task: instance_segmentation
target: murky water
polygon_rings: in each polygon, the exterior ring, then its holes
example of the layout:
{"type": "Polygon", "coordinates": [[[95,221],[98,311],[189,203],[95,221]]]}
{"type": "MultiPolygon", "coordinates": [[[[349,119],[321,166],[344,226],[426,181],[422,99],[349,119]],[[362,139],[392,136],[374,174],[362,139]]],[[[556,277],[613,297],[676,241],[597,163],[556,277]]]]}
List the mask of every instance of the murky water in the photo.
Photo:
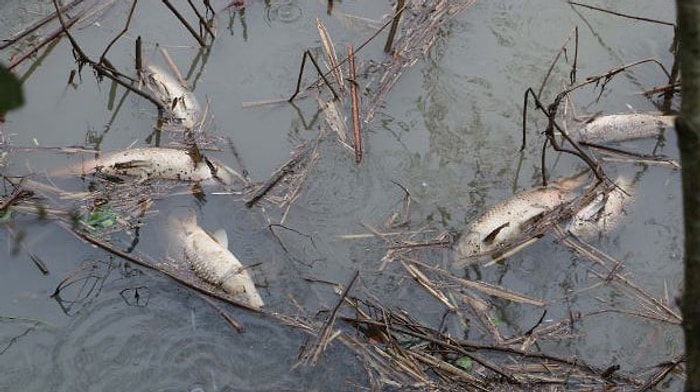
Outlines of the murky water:
{"type": "MultiPolygon", "coordinates": [[[[447,24],[426,57],[404,74],[370,124],[365,125],[365,158],[361,166],[354,165],[354,156],[330,138],[320,144],[320,158],[284,224],[298,232],[278,231],[285,248],[270,233],[263,215],[234,198],[209,194],[204,204],[184,195],[156,201],[157,213],[147,218],[135,251],[157,258],[164,256],[163,218],[175,208],[196,207],[206,229],[226,228],[234,252],[247,263],[263,263],[253,271],[270,312],[310,315],[333,306],[338,299],[331,288],[304,278],[343,283],[359,269],[358,295],[369,292],[390,306],[404,308],[429,326],[439,326],[445,309],[418,286],[394,263],[379,271],[386,244],[374,238],[347,240],[340,236],[367,232],[362,222],[378,227],[401,203],[403,192],[392,180],[409,189],[413,201],[410,229],[430,228],[458,233],[488,206],[538,182],[544,116],[530,112],[528,148],[519,154],[522,101],[526,87],[539,87],[555,54],[575,26],[579,27],[578,80],[651,56],[670,69],[672,28],[615,17],[549,0],[479,2],[447,24]]],[[[55,225],[17,214],[10,226],[14,235],[25,235],[24,247],[47,262],[51,274],[41,275],[24,249],[16,249],[9,230],[3,228],[0,294],[0,390],[53,391],[84,390],[183,391],[354,390],[368,383],[361,363],[340,344],[332,345],[316,368],[293,367],[305,335],[272,318],[227,308],[246,330],[238,334],[198,295],[156,273],[145,271],[82,242],[55,225]],[[62,301],[50,297],[58,285],[82,266],[80,283],[72,286],[62,301]]],[[[325,1],[247,1],[245,8],[218,12],[215,40],[209,53],[201,53],[195,41],[160,2],[140,2],[128,33],[111,50],[109,58],[119,68],[132,70],[135,37],[141,36],[148,56],[159,58],[156,45],[166,48],[213,116],[207,132],[232,138],[254,181],[264,181],[301,142],[315,138],[319,128],[316,102],[310,98],[298,104],[243,108],[241,103],[288,97],[294,89],[303,50],[319,51],[320,43],[314,21],[317,16],[326,24],[339,52],[349,43],[360,45],[391,10],[392,5],[382,1],[335,2],[334,14],[328,16],[325,1]]],[[[622,312],[640,310],[618,287],[598,286],[590,262],[551,239],[544,239],[498,266],[452,270],[546,300],[547,320],[566,319],[571,312],[587,315],[573,337],[543,343],[542,350],[581,358],[603,368],[619,362],[625,372],[638,372],[683,352],[679,326],[629,317],[622,312]]],[[[142,144],[153,128],[157,110],[144,100],[117,88],[112,100],[109,81],[98,83],[86,67],[74,86],[66,84],[74,64],[69,43],[64,38],[33,63],[27,62],[15,71],[25,78],[26,107],[9,114],[3,130],[15,146],[85,146],[111,152],[142,144]]],[[[612,177],[619,172],[637,178],[636,201],[620,229],[592,243],[624,263],[624,274],[655,296],[673,301],[681,281],[682,240],[679,172],[667,167],[625,163],[608,166],[612,177]]],[[[586,89],[575,95],[576,115],[657,110],[639,90],[667,83],[658,66],[644,65],[614,79],[599,99],[598,90],[586,89]]],[[[105,13],[79,25],[74,36],[95,59],[122,28],[131,2],[118,1],[105,13]]],[[[6,175],[43,173],[81,161],[81,156],[41,150],[11,153],[6,175]]],[[[502,302],[496,310],[504,336],[520,334],[536,323],[544,309],[502,302]]],[[[49,1],[30,5],[0,4],[3,38],[52,9],[49,1]]],[[[603,2],[607,8],[673,22],[673,1],[620,0],[603,2]]],[[[626,147],[677,157],[675,134],[668,132],[662,145],[647,141],[628,143],[626,147]]],[[[571,156],[549,154],[548,170],[555,176],[565,176],[584,166],[571,156]]],[[[549,101],[568,81],[569,66],[556,66],[543,95],[549,101]]],[[[383,35],[359,53],[358,62],[371,73],[370,60],[382,60],[383,35]]],[[[450,250],[422,252],[422,262],[449,267],[450,250]]],[[[87,184],[77,179],[61,179],[59,186],[87,191],[87,184]]],[[[211,154],[235,166],[233,155],[224,151],[211,154]]],[[[124,235],[113,240],[125,249],[131,243],[124,235]]],[[[14,49],[5,49],[0,61],[7,62],[14,49]]],[[[664,386],[679,391],[679,381],[664,386]]],[[[217,2],[217,11],[229,2],[217,2]]]]}

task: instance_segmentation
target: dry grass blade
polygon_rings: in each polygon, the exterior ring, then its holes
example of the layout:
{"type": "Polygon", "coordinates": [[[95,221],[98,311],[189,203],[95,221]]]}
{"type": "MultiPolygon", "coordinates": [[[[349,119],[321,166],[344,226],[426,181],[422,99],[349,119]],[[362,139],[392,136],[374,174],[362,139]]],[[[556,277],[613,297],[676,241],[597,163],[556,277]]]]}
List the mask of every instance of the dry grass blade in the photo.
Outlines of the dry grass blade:
{"type": "Polygon", "coordinates": [[[312,344],[306,347],[299,356],[299,364],[304,363],[310,363],[314,366],[325,349],[329,343],[340,331],[336,333],[333,332],[333,328],[338,312],[354,283],[359,275],[359,271],[356,271],[350,280],[346,285],[338,301],[326,319],[312,344]]]}
{"type": "Polygon", "coordinates": [[[347,141],[347,127],[344,119],[343,118],[335,101],[331,100],[326,101],[319,96],[318,101],[319,105],[323,111],[325,122],[337,135],[339,142],[350,151],[354,151],[354,149],[347,141]]]}
{"type": "MultiPolygon", "coordinates": [[[[620,287],[624,288],[635,294],[638,301],[641,305],[654,312],[660,312],[666,315],[666,317],[661,316],[655,317],[659,319],[665,319],[670,322],[676,323],[680,323],[682,319],[681,315],[676,311],[672,309],[661,300],[656,298],[641,287],[619,273],[618,270],[621,262],[610,256],[604,252],[585,242],[574,238],[566,237],[563,242],[568,247],[595,263],[605,266],[609,270],[606,275],[593,271],[594,274],[604,281],[612,280],[620,284],[620,287]]],[[[558,229],[558,234],[563,235],[562,229],[558,229]]]]}
{"type": "Polygon", "coordinates": [[[407,4],[403,12],[404,18],[404,29],[394,44],[394,54],[380,77],[376,86],[372,89],[367,110],[364,114],[363,122],[369,122],[373,117],[374,113],[383,102],[385,97],[407,68],[411,67],[418,59],[428,51],[438,36],[437,32],[450,18],[474,4],[476,0],[414,0],[407,4]]]}
{"type": "Polygon", "coordinates": [[[402,266],[405,268],[418,284],[419,284],[424,288],[433,296],[438,300],[443,303],[446,307],[452,311],[458,310],[458,307],[452,303],[446,295],[442,293],[430,279],[426,276],[415,266],[404,261],[401,261],[402,266]]]}
{"type": "Polygon", "coordinates": [[[475,296],[468,294],[460,294],[463,303],[467,304],[477,316],[482,324],[490,334],[494,341],[498,344],[502,344],[504,340],[498,329],[496,320],[490,315],[491,309],[491,305],[485,301],[475,296]]]}
{"type": "Polygon", "coordinates": [[[331,70],[337,84],[341,93],[345,90],[345,82],[342,74],[342,70],[339,66],[338,60],[334,45],[326,28],[318,17],[316,19],[316,23],[323,47],[325,56],[329,64],[329,69],[331,70]]]}
{"type": "Polygon", "coordinates": [[[637,392],[641,392],[646,391],[652,389],[667,377],[674,369],[687,360],[686,355],[682,355],[672,361],[659,365],[660,368],[658,372],[651,377],[649,379],[645,384],[635,390],[637,392]]]}
{"type": "Polygon", "coordinates": [[[250,208],[258,202],[262,198],[285,177],[295,172],[296,168],[311,152],[315,150],[315,145],[304,144],[297,152],[296,151],[288,161],[275,171],[269,179],[254,192],[250,199],[246,202],[246,206],[250,208]]]}
{"type": "Polygon", "coordinates": [[[432,271],[465,287],[482,293],[491,296],[514,302],[533,305],[541,307],[546,305],[547,303],[540,299],[529,296],[506,289],[502,287],[481,281],[476,281],[459,278],[450,272],[441,268],[428,265],[417,260],[407,259],[409,261],[413,264],[422,266],[422,267],[431,269],[432,271]]]}
{"type": "Polygon", "coordinates": [[[433,372],[445,374],[445,378],[449,378],[449,386],[456,382],[464,383],[476,390],[483,391],[490,391],[483,381],[471,375],[465,371],[455,366],[432,355],[415,351],[410,349],[405,351],[412,357],[424,363],[430,367],[433,372]]]}

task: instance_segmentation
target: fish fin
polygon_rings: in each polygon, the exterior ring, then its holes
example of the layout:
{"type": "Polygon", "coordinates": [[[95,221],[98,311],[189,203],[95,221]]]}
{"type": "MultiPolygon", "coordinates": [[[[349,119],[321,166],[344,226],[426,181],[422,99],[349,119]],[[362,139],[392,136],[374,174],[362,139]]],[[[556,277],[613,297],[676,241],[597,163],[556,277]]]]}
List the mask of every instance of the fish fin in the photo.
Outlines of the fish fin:
{"type": "Polygon", "coordinates": [[[492,244],[498,235],[502,230],[510,225],[510,222],[506,222],[495,229],[486,236],[482,241],[484,243],[489,245],[492,244]]]}
{"type": "Polygon", "coordinates": [[[228,248],[228,241],[227,232],[222,228],[221,228],[210,234],[211,237],[224,248],[228,248]]]}

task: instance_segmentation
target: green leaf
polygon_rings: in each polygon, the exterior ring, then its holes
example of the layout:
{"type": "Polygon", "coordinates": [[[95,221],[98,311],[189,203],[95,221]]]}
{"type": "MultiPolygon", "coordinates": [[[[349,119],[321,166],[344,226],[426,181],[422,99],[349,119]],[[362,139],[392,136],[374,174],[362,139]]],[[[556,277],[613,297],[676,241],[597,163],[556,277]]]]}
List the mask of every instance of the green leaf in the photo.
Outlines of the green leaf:
{"type": "Polygon", "coordinates": [[[8,70],[4,66],[0,65],[0,114],[4,114],[10,110],[20,107],[24,104],[24,98],[22,90],[22,83],[8,70]]]}
{"type": "Polygon", "coordinates": [[[112,210],[109,206],[102,206],[87,214],[85,220],[89,227],[96,230],[104,229],[108,229],[116,224],[119,217],[117,213],[112,210]]]}
{"type": "Polygon", "coordinates": [[[465,356],[456,360],[455,365],[467,371],[471,371],[473,368],[474,364],[471,358],[465,356]]]}

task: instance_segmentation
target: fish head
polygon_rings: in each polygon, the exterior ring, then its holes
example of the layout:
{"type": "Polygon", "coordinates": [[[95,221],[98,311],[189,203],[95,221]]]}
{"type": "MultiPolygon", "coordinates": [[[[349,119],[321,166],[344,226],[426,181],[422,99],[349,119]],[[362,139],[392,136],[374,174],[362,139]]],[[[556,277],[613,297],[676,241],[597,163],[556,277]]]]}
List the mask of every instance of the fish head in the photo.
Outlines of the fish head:
{"type": "Polygon", "coordinates": [[[166,223],[165,228],[169,238],[171,246],[181,247],[183,242],[190,236],[197,227],[197,219],[196,212],[190,208],[183,209],[177,210],[170,214],[166,223]]]}
{"type": "Polygon", "coordinates": [[[453,264],[457,266],[461,266],[472,263],[475,259],[475,258],[483,254],[482,245],[482,241],[478,233],[472,231],[468,233],[458,241],[455,251],[453,264]]]}
{"type": "Polygon", "coordinates": [[[254,308],[258,309],[264,306],[264,303],[253,281],[247,271],[242,271],[237,274],[226,279],[221,286],[223,290],[238,299],[254,308]]]}

